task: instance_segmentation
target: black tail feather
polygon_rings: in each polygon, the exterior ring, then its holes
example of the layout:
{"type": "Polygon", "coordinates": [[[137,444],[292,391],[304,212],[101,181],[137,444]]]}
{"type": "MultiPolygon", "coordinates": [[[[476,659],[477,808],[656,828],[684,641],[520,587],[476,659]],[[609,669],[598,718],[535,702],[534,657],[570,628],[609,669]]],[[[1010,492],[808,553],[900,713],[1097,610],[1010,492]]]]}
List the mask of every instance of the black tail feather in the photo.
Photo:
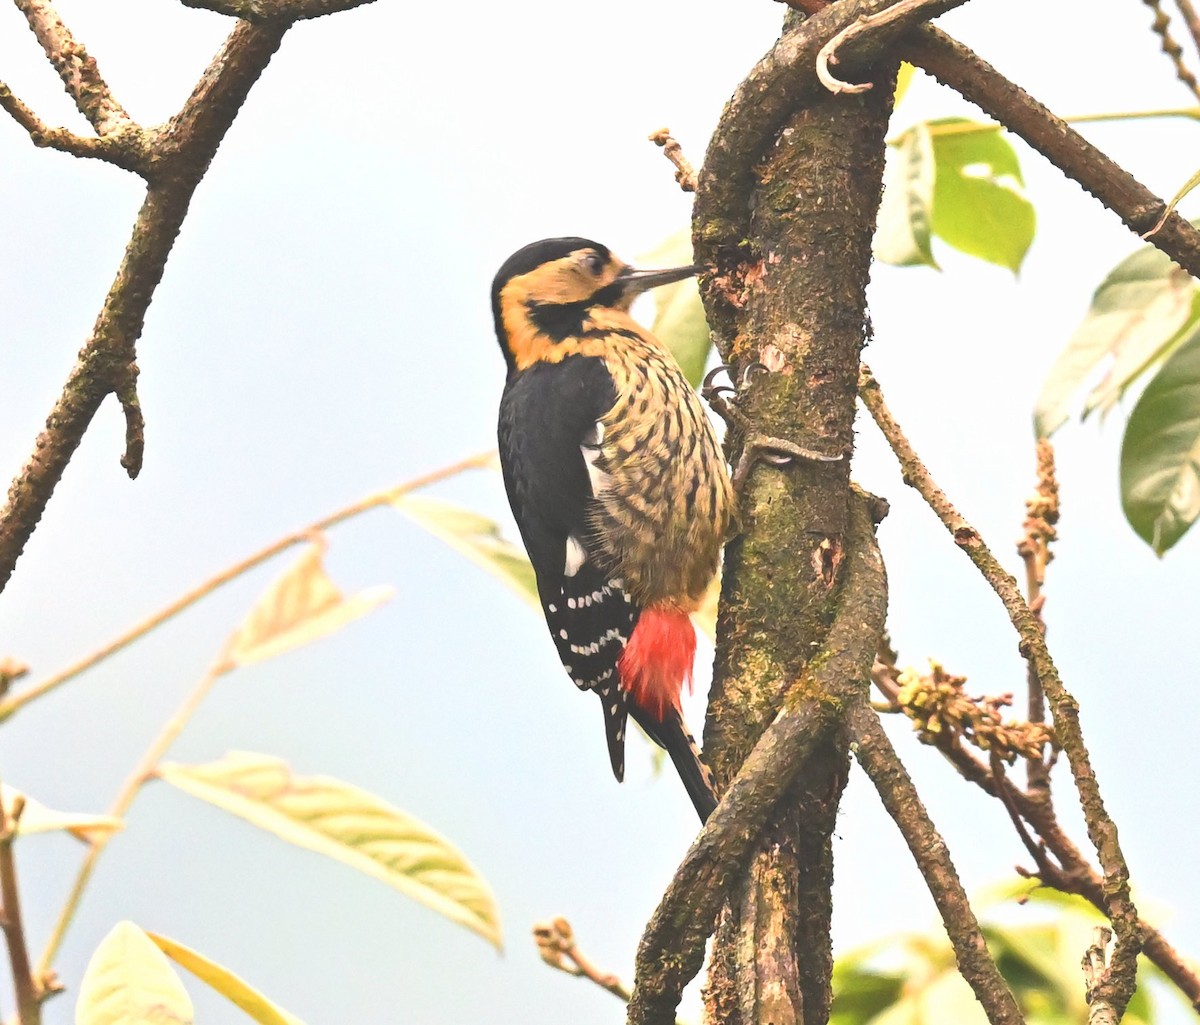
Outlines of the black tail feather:
{"type": "Polygon", "coordinates": [[[718,801],[711,772],[701,759],[698,746],[677,711],[669,711],[666,719],[662,722],[647,721],[648,717],[634,706],[630,706],[630,711],[649,736],[667,751],[699,816],[701,823],[705,823],[717,805],[718,801]]]}

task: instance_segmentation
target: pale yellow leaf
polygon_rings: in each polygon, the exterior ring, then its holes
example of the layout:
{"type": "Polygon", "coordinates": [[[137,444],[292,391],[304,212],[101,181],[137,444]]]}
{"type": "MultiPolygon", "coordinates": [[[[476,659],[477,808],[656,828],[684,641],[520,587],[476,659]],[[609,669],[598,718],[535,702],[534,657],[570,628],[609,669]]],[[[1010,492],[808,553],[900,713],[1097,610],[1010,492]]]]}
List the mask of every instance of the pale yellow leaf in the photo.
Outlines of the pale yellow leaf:
{"type": "Polygon", "coordinates": [[[281,1008],[228,969],[192,949],[165,936],[151,932],[147,935],[162,952],[230,1001],[261,1025],[303,1025],[302,1021],[281,1008]]]}
{"type": "Polygon", "coordinates": [[[25,795],[9,785],[0,783],[0,803],[3,807],[6,817],[14,813],[17,801],[24,801],[18,824],[18,835],[25,835],[42,832],[65,831],[82,841],[90,843],[103,838],[123,828],[120,818],[104,815],[56,811],[25,795]]]}
{"type": "Polygon", "coordinates": [[[906,61],[900,64],[893,100],[893,107],[899,104],[905,95],[911,83],[916,70],[915,66],[906,61]]]}
{"type": "Polygon", "coordinates": [[[165,764],[158,776],[182,790],[237,815],[291,843],[336,859],[401,891],[452,920],[476,932],[500,948],[500,925],[494,898],[486,882],[452,844],[424,824],[372,794],[333,778],[295,776],[284,761],[261,754],[231,752],[220,760],[202,765],[165,764]]]}
{"type": "Polygon", "coordinates": [[[308,546],[300,557],[264,593],[227,645],[224,668],[229,669],[265,660],[328,635],[374,610],[394,595],[394,589],[387,586],[369,588],[347,599],[327,575],[322,564],[325,546],[321,541],[308,546]]]}
{"type": "Polygon", "coordinates": [[[503,580],[534,609],[541,610],[534,571],[525,552],[501,536],[498,525],[486,517],[453,504],[426,496],[409,494],[397,497],[391,504],[415,522],[481,567],[503,580]]]}
{"type": "Polygon", "coordinates": [[[92,955],[80,986],[75,1015],[75,1025],[191,1025],[193,1018],[192,1003],[167,958],[139,927],[132,922],[122,921],[112,929],[92,955]]]}

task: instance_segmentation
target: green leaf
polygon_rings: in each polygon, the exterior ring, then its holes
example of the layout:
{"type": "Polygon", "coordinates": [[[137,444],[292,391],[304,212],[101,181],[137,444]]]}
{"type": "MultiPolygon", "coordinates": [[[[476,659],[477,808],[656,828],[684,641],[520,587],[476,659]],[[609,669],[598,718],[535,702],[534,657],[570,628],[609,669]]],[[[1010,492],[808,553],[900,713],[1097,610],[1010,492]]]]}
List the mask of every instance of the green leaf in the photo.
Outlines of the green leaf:
{"type": "MultiPolygon", "coordinates": [[[[650,293],[655,303],[655,317],[651,327],[653,333],[669,347],[692,386],[697,388],[702,381],[712,342],[695,278],[656,288],[650,293]]],[[[690,264],[694,261],[690,229],[684,229],[671,236],[657,249],[638,257],[638,266],[650,269],[676,267],[690,264]]]]}
{"type": "Polygon", "coordinates": [[[123,920],[109,932],[92,955],[81,983],[75,1013],[75,1025],[190,1025],[193,1021],[193,1006],[177,975],[164,955],[137,925],[123,920]]]}
{"type": "Polygon", "coordinates": [[[865,963],[866,959],[843,957],[838,958],[834,965],[832,983],[833,997],[828,1025],[863,1025],[897,1002],[904,987],[905,978],[897,973],[871,969],[865,963]]]}
{"type": "Polygon", "coordinates": [[[933,144],[926,125],[921,123],[907,130],[894,144],[885,168],[884,187],[873,245],[874,256],[884,262],[901,266],[924,265],[938,268],[931,249],[931,231],[936,172],[933,144]]]}
{"type": "Polygon", "coordinates": [[[468,558],[505,582],[534,609],[541,611],[534,571],[525,553],[515,545],[503,538],[496,523],[486,517],[453,504],[426,496],[407,494],[394,499],[392,505],[425,529],[468,558]]]}
{"type": "Polygon", "coordinates": [[[1179,335],[1200,316],[1196,289],[1189,275],[1153,246],[1144,246],[1116,266],[1096,289],[1089,310],[1054,363],[1035,406],[1035,427],[1040,437],[1048,437],[1068,419],[1071,397],[1106,359],[1113,361],[1103,379],[1093,388],[1087,401],[1087,410],[1109,410],[1140,375],[1179,341],[1179,335]]]}
{"type": "Polygon", "coordinates": [[[1033,207],[1023,193],[1023,181],[1016,152],[1000,130],[953,132],[954,126],[972,123],[964,119],[952,118],[930,122],[929,127],[937,169],[932,208],[932,229],[934,234],[960,251],[1017,272],[1033,239],[1036,219],[1033,207]]]}
{"type": "Polygon", "coordinates": [[[278,1006],[231,971],[192,949],[167,937],[152,932],[147,934],[149,939],[166,955],[234,1004],[261,1025],[303,1025],[302,1021],[278,1006]]]}
{"type": "Polygon", "coordinates": [[[498,913],[490,888],[461,852],[426,825],[370,793],[334,778],[294,776],[286,762],[266,755],[234,752],[215,762],[199,765],[165,764],[157,775],[181,790],[232,813],[293,844],[335,859],[387,884],[484,937],[499,949],[501,943],[498,913]]]}
{"type": "Polygon", "coordinates": [[[1128,420],[1120,460],[1122,504],[1127,518],[1137,534],[1161,556],[1185,534],[1200,513],[1200,333],[1199,329],[1170,357],[1146,387],[1128,420]]]}
{"type": "Polygon", "coordinates": [[[352,621],[376,609],[394,595],[394,590],[387,586],[369,588],[347,599],[328,576],[323,568],[324,540],[306,547],[304,552],[264,593],[227,644],[222,666],[223,671],[265,660],[335,632],[352,621]]]}

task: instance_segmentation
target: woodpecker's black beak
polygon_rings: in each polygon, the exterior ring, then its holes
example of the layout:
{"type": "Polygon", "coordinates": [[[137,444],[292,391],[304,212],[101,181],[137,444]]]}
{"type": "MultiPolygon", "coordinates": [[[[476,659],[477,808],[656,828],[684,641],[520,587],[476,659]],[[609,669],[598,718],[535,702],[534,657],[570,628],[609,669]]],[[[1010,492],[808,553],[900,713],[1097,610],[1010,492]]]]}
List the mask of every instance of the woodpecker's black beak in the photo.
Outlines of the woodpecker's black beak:
{"type": "Polygon", "coordinates": [[[630,299],[650,289],[682,280],[697,274],[702,269],[696,265],[676,268],[660,270],[637,270],[629,268],[621,272],[613,284],[619,287],[623,296],[630,299]]]}

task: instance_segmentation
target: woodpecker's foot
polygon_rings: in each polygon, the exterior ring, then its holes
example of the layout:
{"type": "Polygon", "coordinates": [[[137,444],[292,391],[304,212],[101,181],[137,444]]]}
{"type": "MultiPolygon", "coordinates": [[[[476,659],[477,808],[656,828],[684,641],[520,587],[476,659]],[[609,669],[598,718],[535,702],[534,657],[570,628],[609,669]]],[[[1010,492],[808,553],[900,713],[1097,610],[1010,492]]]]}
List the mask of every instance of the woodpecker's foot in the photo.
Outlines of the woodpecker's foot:
{"type": "Polygon", "coordinates": [[[797,460],[826,463],[842,461],[844,454],[828,454],[806,449],[788,440],[757,434],[748,438],[734,471],[731,480],[735,493],[740,497],[746,481],[755,463],[761,461],[776,466],[785,466],[797,460]]]}
{"type": "Polygon", "coordinates": [[[726,364],[721,364],[713,368],[704,378],[700,389],[702,397],[716,414],[725,422],[727,429],[732,430],[744,429],[746,422],[744,415],[733,405],[738,391],[732,384],[716,384],[716,378],[724,373],[732,373],[732,367],[726,364]]]}
{"type": "Polygon", "coordinates": [[[704,378],[701,388],[701,395],[713,410],[725,423],[728,429],[745,433],[748,428],[747,418],[738,407],[738,403],[746,391],[755,374],[768,372],[764,365],[756,361],[748,364],[742,372],[736,386],[732,384],[716,384],[715,379],[723,373],[728,373],[732,379],[733,368],[726,364],[717,365],[704,378]]]}

